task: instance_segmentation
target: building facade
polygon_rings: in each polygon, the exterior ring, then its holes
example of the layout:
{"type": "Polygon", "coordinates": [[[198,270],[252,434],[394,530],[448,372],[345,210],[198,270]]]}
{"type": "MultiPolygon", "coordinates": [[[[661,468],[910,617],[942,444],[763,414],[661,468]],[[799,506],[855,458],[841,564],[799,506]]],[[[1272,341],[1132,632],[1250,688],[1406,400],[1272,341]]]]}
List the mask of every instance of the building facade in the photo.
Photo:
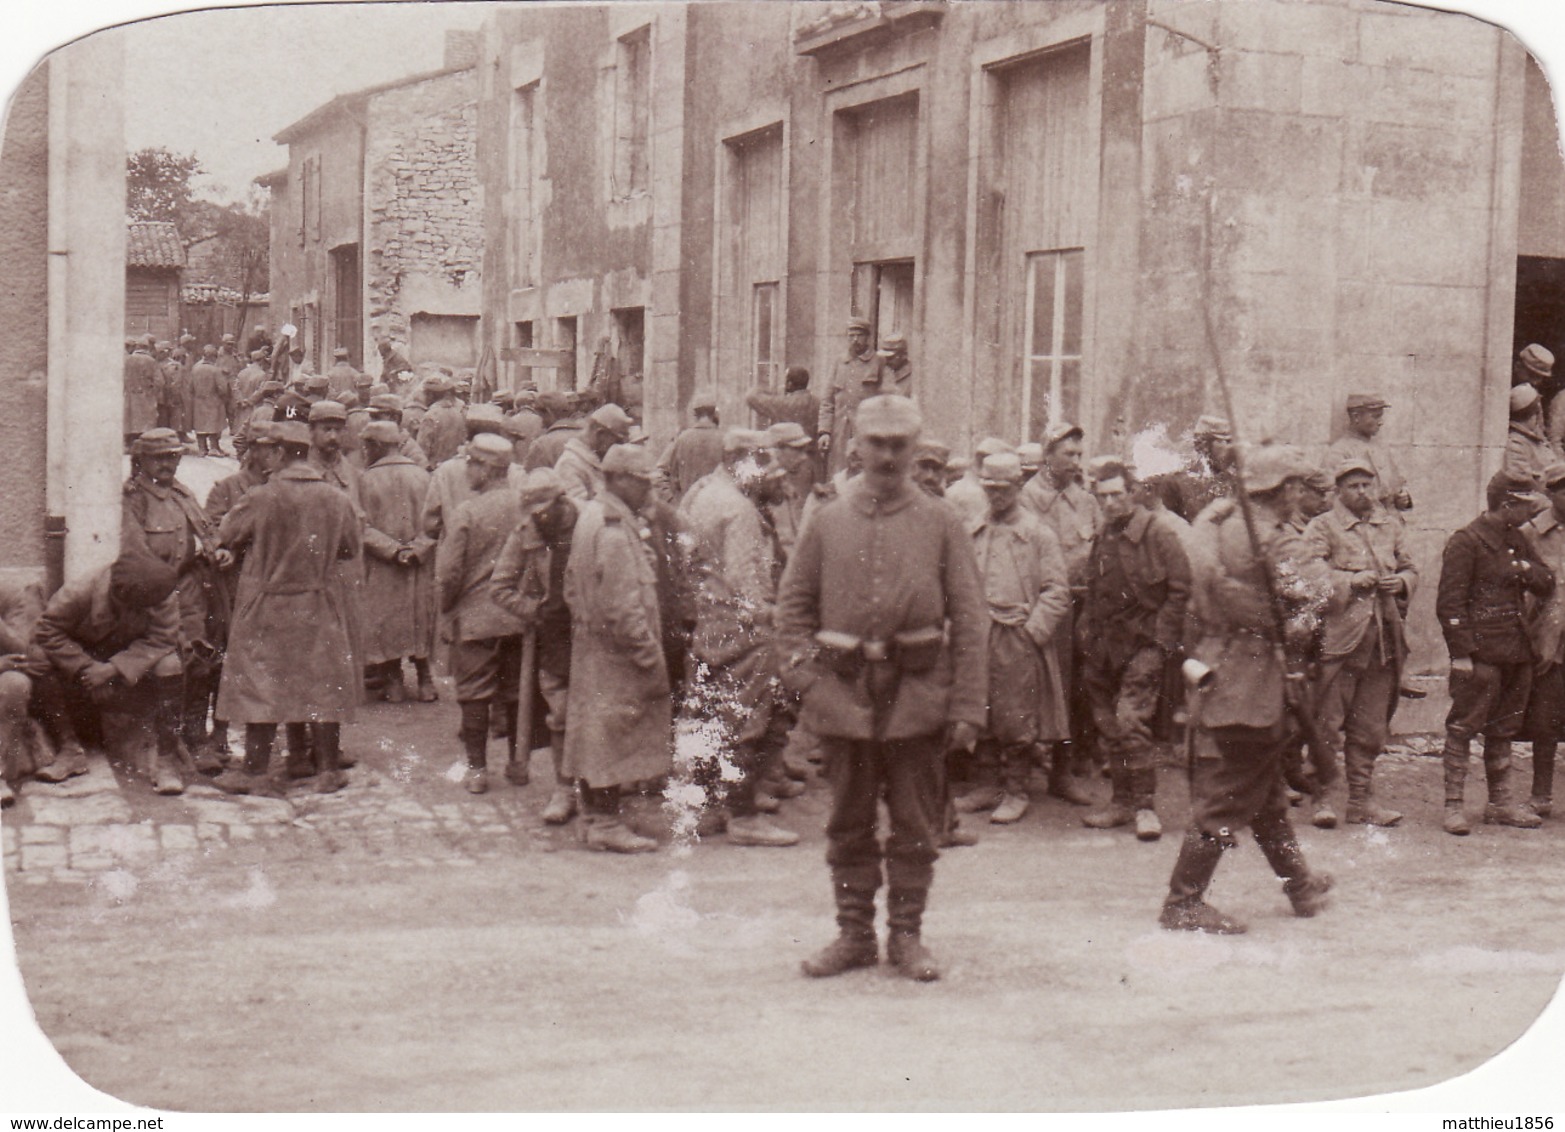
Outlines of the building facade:
{"type": "Polygon", "coordinates": [[[125,333],[130,336],[154,335],[158,340],[175,341],[183,327],[181,307],[182,273],[187,261],[177,226],[170,222],[132,221],[127,224],[125,282],[125,333]]]}

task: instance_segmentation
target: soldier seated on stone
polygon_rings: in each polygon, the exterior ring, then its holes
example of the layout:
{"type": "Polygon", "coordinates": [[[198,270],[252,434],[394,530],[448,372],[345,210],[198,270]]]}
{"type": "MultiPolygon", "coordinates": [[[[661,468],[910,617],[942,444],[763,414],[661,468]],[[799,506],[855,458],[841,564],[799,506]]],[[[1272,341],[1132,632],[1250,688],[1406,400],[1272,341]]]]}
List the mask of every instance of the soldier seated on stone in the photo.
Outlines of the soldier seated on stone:
{"type": "Polygon", "coordinates": [[[179,794],[185,789],[177,767],[182,695],[182,669],[179,653],[180,610],[175,593],[177,570],[145,552],[128,548],[112,565],[67,583],[50,599],[34,631],[29,652],[28,672],[42,684],[41,699],[46,724],[56,737],[73,736],[81,725],[106,738],[121,728],[105,725],[104,714],[127,714],[142,732],[132,751],[134,768],[148,777],[159,794],[179,794]]]}
{"type": "Polygon", "coordinates": [[[15,802],[11,784],[31,776],[46,782],[59,782],[88,771],[85,755],[68,720],[63,720],[63,735],[47,736],[39,726],[45,715],[40,697],[41,685],[33,677],[34,668],[29,662],[29,645],[44,604],[40,582],[0,578],[0,766],[0,808],[15,802]]]}

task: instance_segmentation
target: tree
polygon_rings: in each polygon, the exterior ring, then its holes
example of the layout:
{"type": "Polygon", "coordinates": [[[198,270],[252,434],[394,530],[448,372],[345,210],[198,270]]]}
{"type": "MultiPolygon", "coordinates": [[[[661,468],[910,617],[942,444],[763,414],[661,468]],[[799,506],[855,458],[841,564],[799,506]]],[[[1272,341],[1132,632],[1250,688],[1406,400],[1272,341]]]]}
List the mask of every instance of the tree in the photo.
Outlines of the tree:
{"type": "Polygon", "coordinates": [[[204,172],[200,160],[193,154],[176,154],[163,147],[148,147],[130,154],[127,163],[127,208],[130,219],[172,222],[180,226],[194,202],[192,181],[204,172]]]}

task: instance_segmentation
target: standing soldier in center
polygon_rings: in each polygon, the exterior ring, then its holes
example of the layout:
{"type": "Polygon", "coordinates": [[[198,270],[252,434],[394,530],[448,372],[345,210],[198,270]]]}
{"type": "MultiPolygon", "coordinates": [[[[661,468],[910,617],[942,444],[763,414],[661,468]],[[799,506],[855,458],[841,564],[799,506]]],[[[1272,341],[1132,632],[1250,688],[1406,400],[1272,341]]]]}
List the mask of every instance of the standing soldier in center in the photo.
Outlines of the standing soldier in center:
{"type": "Polygon", "coordinates": [[[227,379],[217,363],[217,348],[209,344],[204,346],[202,358],[191,370],[192,419],[198,446],[198,456],[221,455],[219,437],[228,418],[230,392],[227,379]]]}
{"type": "Polygon", "coordinates": [[[847,322],[848,354],[836,364],[830,385],[821,400],[817,425],[818,445],[823,458],[827,463],[826,475],[833,475],[845,468],[854,432],[854,415],[859,402],[878,393],[881,373],[880,359],[873,349],[870,322],[855,316],[847,322]]]}
{"type": "Polygon", "coordinates": [[[874,907],[884,862],[888,896],[889,960],[899,973],[923,982],[939,978],[939,968],[921,941],[921,924],[943,822],[944,762],[947,749],[971,750],[986,719],[987,665],[984,644],[987,614],[971,540],[954,511],[909,482],[908,471],[923,421],[911,400],[887,395],[868,399],[858,407],[855,442],[865,469],[808,519],[781,581],[776,619],[784,682],[804,695],[800,723],[821,739],[833,803],[826,834],[840,937],[802,966],[807,975],[824,978],[878,962],[874,907]],[[881,799],[890,811],[891,833],[883,848],[876,836],[881,799]]]}

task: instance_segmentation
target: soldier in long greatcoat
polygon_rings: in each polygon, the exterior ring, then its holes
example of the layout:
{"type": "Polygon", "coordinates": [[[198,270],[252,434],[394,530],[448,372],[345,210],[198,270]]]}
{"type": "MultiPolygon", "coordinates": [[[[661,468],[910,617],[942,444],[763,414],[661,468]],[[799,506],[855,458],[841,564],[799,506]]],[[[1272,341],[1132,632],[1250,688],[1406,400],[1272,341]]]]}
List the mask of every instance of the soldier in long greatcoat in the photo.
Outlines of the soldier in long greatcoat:
{"type": "Polygon", "coordinates": [[[337,762],[341,723],[353,721],[359,699],[360,663],[352,648],[346,592],[338,581],[340,566],[358,557],[362,543],[360,516],[347,494],[327,484],[320,470],[309,462],[310,432],[303,422],[283,422],[274,426],[282,464],[266,484],[247,493],[224,519],[218,535],[224,547],[244,555],[217,707],[218,717],[247,725],[244,769],[226,771],[215,783],[227,792],[280,792],[268,774],[278,722],[305,721],[312,725],[322,769],[317,789],[327,793],[345,784],[337,762]]]}
{"type": "Polygon", "coordinates": [[[651,530],[638,512],[650,495],[655,468],[649,454],[635,445],[616,445],[604,456],[605,491],[584,506],[576,528],[566,576],[566,597],[571,610],[573,627],[564,771],[582,782],[588,846],[597,849],[632,853],[655,849],[657,844],[626,827],[619,816],[621,787],[667,774],[671,766],[672,718],[667,663],[664,657],[651,530]]]}
{"type": "Polygon", "coordinates": [[[127,450],[141,433],[157,426],[159,390],[161,375],[148,343],[144,341],[137,343],[135,351],[124,359],[124,397],[123,430],[127,450]]]}
{"type": "Polygon", "coordinates": [[[200,456],[220,454],[218,439],[228,419],[229,387],[227,379],[217,363],[217,348],[209,344],[203,348],[203,358],[191,370],[192,419],[200,456]]]}
{"type": "Polygon", "coordinates": [[[433,540],[421,530],[421,511],[430,480],[429,472],[398,452],[401,430],[389,420],[368,424],[361,436],[367,466],[360,479],[360,496],[365,518],[365,575],[363,591],[363,608],[374,613],[364,623],[366,685],[384,684],[393,703],[404,698],[401,666],[403,658],[411,658],[417,673],[419,701],[432,703],[437,697],[428,666],[434,639],[433,540]]]}

